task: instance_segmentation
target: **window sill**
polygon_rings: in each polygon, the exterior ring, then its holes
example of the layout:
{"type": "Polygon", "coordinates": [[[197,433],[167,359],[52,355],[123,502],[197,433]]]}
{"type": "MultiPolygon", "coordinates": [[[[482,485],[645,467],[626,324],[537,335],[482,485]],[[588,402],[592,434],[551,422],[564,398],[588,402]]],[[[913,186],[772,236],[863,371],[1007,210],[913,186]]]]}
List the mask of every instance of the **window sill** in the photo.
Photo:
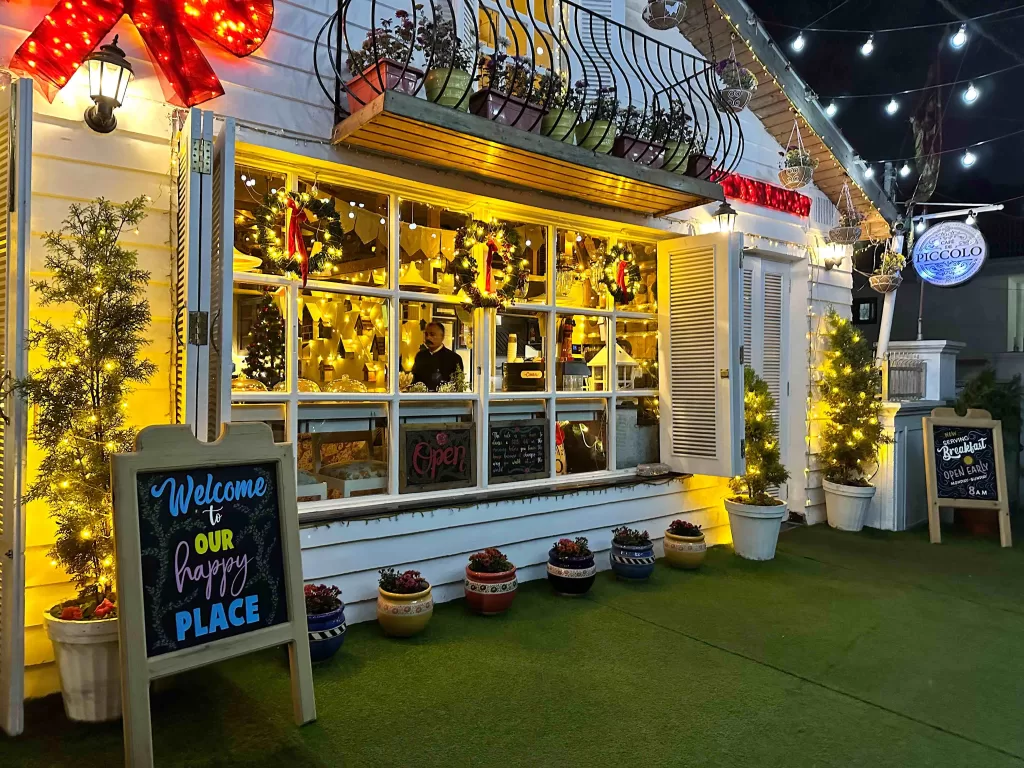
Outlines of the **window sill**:
{"type": "Polygon", "coordinates": [[[454,497],[450,491],[440,497],[433,495],[426,499],[422,493],[397,497],[365,497],[340,501],[326,509],[326,502],[310,502],[320,508],[299,512],[300,527],[310,526],[342,520],[367,520],[394,516],[399,514],[423,512],[444,508],[454,508],[519,499],[556,496],[571,493],[643,485],[658,485],[690,478],[690,474],[672,473],[656,477],[640,477],[633,471],[614,473],[597,473],[581,478],[514,483],[482,489],[472,489],[454,497]]]}

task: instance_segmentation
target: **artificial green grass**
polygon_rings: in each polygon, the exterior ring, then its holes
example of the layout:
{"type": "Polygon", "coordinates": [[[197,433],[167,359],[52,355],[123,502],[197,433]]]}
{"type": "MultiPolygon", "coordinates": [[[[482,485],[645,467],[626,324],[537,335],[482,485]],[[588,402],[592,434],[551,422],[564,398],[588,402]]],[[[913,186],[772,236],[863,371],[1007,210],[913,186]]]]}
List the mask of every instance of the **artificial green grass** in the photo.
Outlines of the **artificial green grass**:
{"type": "MultiPolygon", "coordinates": [[[[821,527],[784,532],[775,562],[753,563],[736,558],[729,548],[715,548],[699,573],[674,571],[660,562],[650,583],[623,583],[602,572],[588,598],[556,598],[542,581],[524,585],[509,615],[485,618],[468,615],[462,602],[439,606],[426,634],[402,641],[383,638],[375,624],[356,625],[337,657],[314,668],[319,721],[300,729],[292,724],[286,660],[282,651],[265,652],[178,677],[171,689],[153,694],[157,766],[540,766],[844,766],[1007,766],[1024,764],[1024,655],[1018,650],[1024,640],[1024,554],[989,541],[949,536],[941,547],[929,545],[925,534],[846,534],[821,527]]],[[[0,741],[0,766],[109,766],[122,764],[120,724],[89,726],[66,723],[58,697],[28,704],[26,735],[0,741]]]]}

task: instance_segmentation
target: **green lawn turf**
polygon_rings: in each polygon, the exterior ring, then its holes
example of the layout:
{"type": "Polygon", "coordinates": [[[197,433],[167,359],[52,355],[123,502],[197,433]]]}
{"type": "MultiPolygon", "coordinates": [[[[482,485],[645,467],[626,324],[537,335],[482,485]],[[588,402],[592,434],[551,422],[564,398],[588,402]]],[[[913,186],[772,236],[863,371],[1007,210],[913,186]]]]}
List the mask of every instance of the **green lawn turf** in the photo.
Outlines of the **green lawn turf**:
{"type": "MultiPolygon", "coordinates": [[[[951,537],[941,547],[929,545],[926,534],[839,533],[822,526],[784,532],[776,561],[756,564],[736,558],[729,548],[714,548],[700,573],[674,571],[660,562],[650,583],[628,584],[602,572],[587,599],[556,598],[543,581],[524,585],[509,615],[487,618],[468,615],[462,601],[439,606],[425,635],[402,641],[383,638],[375,624],[354,625],[339,655],[314,669],[319,721],[300,729],[292,724],[286,660],[282,651],[262,653],[182,676],[153,698],[157,766],[430,766],[757,766],[899,766],[1024,766],[1024,552],[998,549],[996,541],[951,537]]],[[[57,696],[28,704],[26,734],[15,740],[0,738],[0,766],[92,767],[122,765],[120,724],[88,726],[67,723],[57,696]]]]}

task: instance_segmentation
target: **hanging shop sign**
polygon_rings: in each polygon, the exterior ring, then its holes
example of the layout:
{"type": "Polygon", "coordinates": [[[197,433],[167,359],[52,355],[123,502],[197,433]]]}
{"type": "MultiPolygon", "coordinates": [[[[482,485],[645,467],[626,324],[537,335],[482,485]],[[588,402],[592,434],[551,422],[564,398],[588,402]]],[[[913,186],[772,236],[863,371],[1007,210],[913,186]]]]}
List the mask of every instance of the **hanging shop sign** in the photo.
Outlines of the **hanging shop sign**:
{"type": "Polygon", "coordinates": [[[136,25],[160,81],[167,101],[175,106],[190,107],[224,94],[224,89],[196,41],[196,37],[210,41],[237,57],[245,57],[260,48],[273,26],[274,0],[205,0],[199,4],[182,0],[59,0],[17,50],[11,60],[10,69],[34,80],[50,101],[65,86],[88,55],[102,43],[124,14],[136,25]]]}
{"type": "Polygon", "coordinates": [[[474,425],[466,423],[438,423],[430,424],[400,425],[400,493],[415,491],[441,490],[476,486],[476,431],[474,425]]]}
{"type": "Polygon", "coordinates": [[[543,479],[549,476],[547,458],[548,436],[548,423],[546,419],[530,419],[521,421],[501,422],[493,422],[489,431],[489,483],[500,483],[514,480],[543,479]]]}
{"type": "Polygon", "coordinates": [[[729,173],[712,179],[721,185],[726,198],[761,206],[802,217],[809,217],[811,210],[811,198],[798,192],[737,174],[729,173]]]}
{"type": "Polygon", "coordinates": [[[930,417],[923,417],[926,479],[929,501],[929,527],[931,542],[941,542],[939,507],[957,507],[994,510],[998,515],[1001,541],[1003,547],[1011,547],[1011,538],[1001,422],[993,419],[987,410],[969,409],[965,417],[958,416],[953,408],[935,408],[930,417]]]}
{"type": "Polygon", "coordinates": [[[925,281],[941,287],[951,287],[962,284],[973,277],[982,267],[987,257],[988,248],[984,236],[977,228],[959,221],[947,221],[931,227],[916,241],[913,251],[913,260],[916,271],[925,281]]]}
{"type": "Polygon", "coordinates": [[[149,695],[150,680],[277,645],[289,646],[294,706],[298,725],[316,719],[303,592],[292,446],[274,443],[272,431],[263,423],[228,424],[221,439],[213,443],[197,442],[187,425],[150,426],[139,433],[136,453],[114,455],[112,469],[126,765],[153,766],[149,695]]]}

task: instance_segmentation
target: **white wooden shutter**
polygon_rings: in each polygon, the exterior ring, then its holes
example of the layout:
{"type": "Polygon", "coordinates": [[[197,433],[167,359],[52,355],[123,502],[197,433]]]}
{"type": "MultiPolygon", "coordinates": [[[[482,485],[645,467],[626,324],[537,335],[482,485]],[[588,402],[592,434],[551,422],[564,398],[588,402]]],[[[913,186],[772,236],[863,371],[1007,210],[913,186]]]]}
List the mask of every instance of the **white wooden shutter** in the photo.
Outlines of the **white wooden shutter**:
{"type": "Polygon", "coordinates": [[[742,321],[741,278],[742,233],[719,233],[666,240],[658,245],[659,322],[662,340],[659,352],[661,415],[661,460],[680,472],[731,477],[742,472],[743,402],[743,371],[740,359],[742,321]]]}
{"type": "Polygon", "coordinates": [[[753,269],[744,267],[743,272],[742,292],[743,298],[743,348],[741,354],[741,360],[744,365],[750,366],[753,346],[753,269]]]}
{"type": "Polygon", "coordinates": [[[227,118],[215,140],[213,152],[213,177],[212,236],[210,292],[209,399],[207,439],[211,441],[218,439],[222,423],[230,421],[230,385],[232,373],[231,339],[233,299],[232,295],[234,235],[234,158],[235,120],[227,118]]]}
{"type": "MultiPolygon", "coordinates": [[[[9,379],[27,376],[27,351],[24,344],[27,316],[27,255],[30,237],[32,117],[32,80],[22,78],[0,93],[0,311],[5,331],[0,338],[0,373],[6,390],[9,379]]],[[[27,430],[27,410],[23,399],[9,395],[1,403],[9,422],[0,419],[0,728],[13,737],[23,731],[25,602],[25,526],[21,498],[27,430]]]]}
{"type": "Polygon", "coordinates": [[[212,153],[213,113],[191,108],[179,135],[176,155],[177,171],[176,251],[175,267],[172,281],[175,310],[175,336],[172,347],[174,413],[176,422],[190,425],[197,438],[204,439],[207,431],[209,386],[209,295],[212,219],[212,153]]]}

